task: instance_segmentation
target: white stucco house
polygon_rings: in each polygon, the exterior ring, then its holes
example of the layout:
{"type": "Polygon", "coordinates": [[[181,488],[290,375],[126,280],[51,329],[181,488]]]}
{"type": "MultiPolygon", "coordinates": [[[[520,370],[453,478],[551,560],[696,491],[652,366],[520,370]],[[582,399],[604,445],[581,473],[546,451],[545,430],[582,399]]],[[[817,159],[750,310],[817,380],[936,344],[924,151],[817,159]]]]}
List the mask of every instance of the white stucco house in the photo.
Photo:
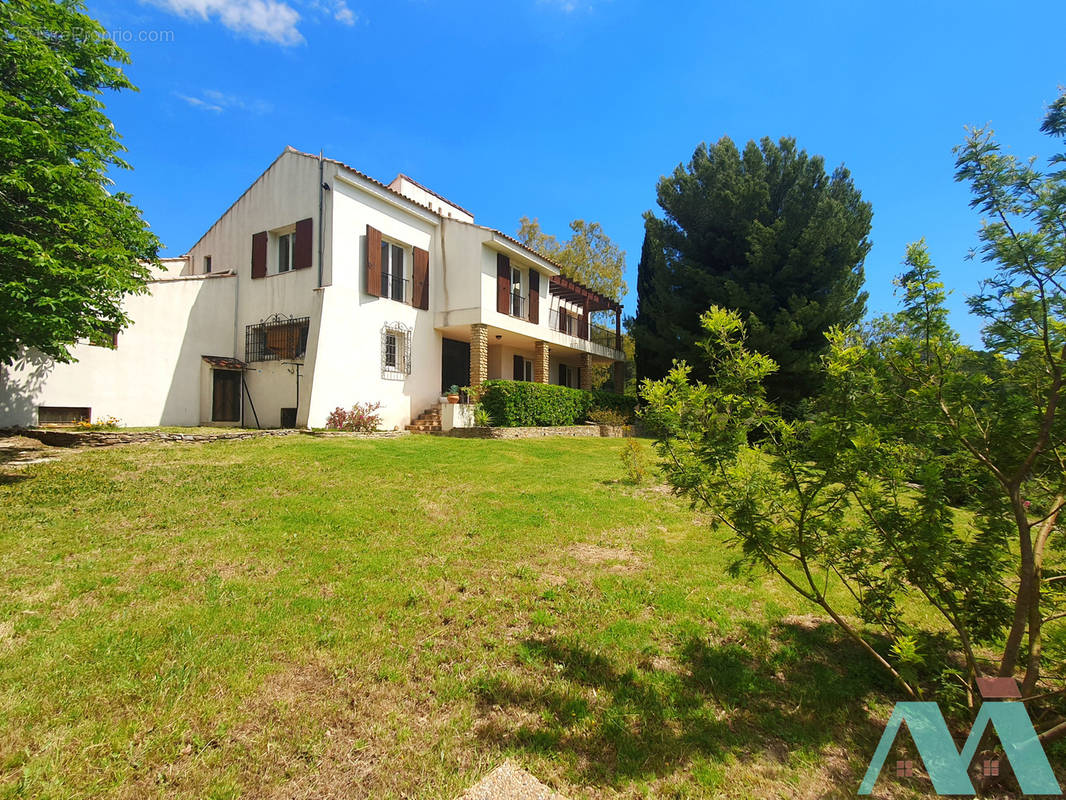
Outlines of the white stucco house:
{"type": "Polygon", "coordinates": [[[334,407],[380,401],[383,427],[400,428],[439,403],[442,390],[495,378],[541,381],[588,388],[592,364],[614,362],[616,383],[621,379],[620,305],[562,276],[558,267],[502,232],[476,224],[471,213],[403,175],[386,185],[338,161],[287,148],[181,258],[166,259],[148,294],[128,297],[125,307],[134,323],[105,346],[75,345],[76,363],[62,364],[32,357],[0,374],[0,426],[27,426],[113,416],[129,426],[239,424],[254,427],[321,427],[334,407]],[[591,323],[592,313],[614,322],[608,329],[591,323]]]}

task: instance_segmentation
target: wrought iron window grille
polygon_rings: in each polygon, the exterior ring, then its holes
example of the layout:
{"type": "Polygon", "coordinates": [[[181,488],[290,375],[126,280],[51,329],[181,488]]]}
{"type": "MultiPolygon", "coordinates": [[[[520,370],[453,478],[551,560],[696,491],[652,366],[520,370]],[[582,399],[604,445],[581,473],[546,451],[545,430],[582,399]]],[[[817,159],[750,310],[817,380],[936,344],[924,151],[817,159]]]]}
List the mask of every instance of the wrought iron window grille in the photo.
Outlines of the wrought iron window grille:
{"type": "Polygon", "coordinates": [[[258,323],[246,326],[245,361],[249,362],[302,360],[305,356],[309,326],[309,317],[296,317],[274,314],[258,323]]]}
{"type": "Polygon", "coordinates": [[[412,361],[411,350],[412,329],[405,324],[398,323],[386,323],[381,329],[381,367],[382,377],[388,379],[402,379],[411,374],[412,361]]]}

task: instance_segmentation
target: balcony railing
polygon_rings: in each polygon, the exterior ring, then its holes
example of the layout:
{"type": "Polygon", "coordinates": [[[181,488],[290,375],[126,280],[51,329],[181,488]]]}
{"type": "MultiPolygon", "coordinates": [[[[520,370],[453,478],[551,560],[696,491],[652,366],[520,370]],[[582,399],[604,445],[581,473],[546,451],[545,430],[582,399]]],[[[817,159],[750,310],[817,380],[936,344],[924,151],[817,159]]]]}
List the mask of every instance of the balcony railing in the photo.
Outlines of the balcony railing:
{"type": "Polygon", "coordinates": [[[408,291],[408,280],[400,276],[387,272],[382,272],[381,281],[381,296],[386,297],[399,302],[409,303],[410,299],[408,291]]]}
{"type": "Polygon", "coordinates": [[[590,341],[596,344],[612,349],[616,349],[617,345],[617,337],[615,331],[593,323],[591,327],[590,341]]]}
{"type": "Polygon", "coordinates": [[[574,315],[559,309],[551,309],[549,317],[549,325],[551,329],[573,336],[578,336],[579,324],[580,318],[574,315]]]}
{"type": "Polygon", "coordinates": [[[510,297],[509,312],[511,316],[521,319],[528,320],[529,314],[528,298],[512,291],[510,297]]]}

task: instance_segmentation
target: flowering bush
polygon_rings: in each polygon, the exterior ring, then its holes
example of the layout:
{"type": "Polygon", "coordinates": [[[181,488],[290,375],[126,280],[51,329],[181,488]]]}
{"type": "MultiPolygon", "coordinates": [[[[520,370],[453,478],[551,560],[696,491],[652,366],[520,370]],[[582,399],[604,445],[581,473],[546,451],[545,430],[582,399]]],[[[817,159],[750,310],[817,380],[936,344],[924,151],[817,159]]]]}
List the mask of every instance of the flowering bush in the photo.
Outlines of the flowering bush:
{"type": "Polygon", "coordinates": [[[376,413],[381,406],[380,402],[374,403],[356,403],[348,410],[338,407],[327,417],[326,428],[330,430],[353,431],[361,431],[368,432],[377,430],[381,420],[380,414],[376,413]]]}
{"type": "Polygon", "coordinates": [[[96,421],[82,420],[75,423],[76,427],[83,430],[95,431],[102,430],[114,430],[121,427],[121,420],[113,416],[108,416],[102,418],[98,417],[96,421]]]}

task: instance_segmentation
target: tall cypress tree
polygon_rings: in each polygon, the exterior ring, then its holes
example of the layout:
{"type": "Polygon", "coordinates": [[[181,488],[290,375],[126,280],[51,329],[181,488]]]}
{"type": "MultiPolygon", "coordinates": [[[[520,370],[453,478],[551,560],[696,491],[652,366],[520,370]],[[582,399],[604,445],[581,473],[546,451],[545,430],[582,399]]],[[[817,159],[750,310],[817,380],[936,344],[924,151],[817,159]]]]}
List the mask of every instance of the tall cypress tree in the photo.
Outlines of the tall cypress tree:
{"type": "Polygon", "coordinates": [[[826,343],[824,334],[831,326],[855,324],[865,312],[866,293],[861,291],[872,212],[842,165],[827,175],[822,156],[810,156],[791,139],[750,141],[742,153],[727,136],[711,147],[701,143],[687,166],[681,165],[658,183],[657,196],[664,218],[646,215],[643,258],[644,280],[638,275],[638,315],[634,327],[638,373],[642,377],[661,377],[674,358],[687,360],[699,377],[702,361],[694,342],[700,337],[699,314],[713,304],[738,310],[748,324],[750,346],[774,358],[781,368],[767,385],[772,397],[790,406],[817,389],[816,365],[826,343]]]}
{"type": "Polygon", "coordinates": [[[648,377],[655,379],[664,375],[671,365],[669,354],[676,343],[676,334],[671,330],[674,323],[671,317],[657,312],[666,289],[663,282],[668,276],[664,252],[658,231],[660,223],[649,211],[644,217],[645,233],[637,274],[637,312],[631,328],[635,349],[635,370],[638,383],[648,377]]]}

